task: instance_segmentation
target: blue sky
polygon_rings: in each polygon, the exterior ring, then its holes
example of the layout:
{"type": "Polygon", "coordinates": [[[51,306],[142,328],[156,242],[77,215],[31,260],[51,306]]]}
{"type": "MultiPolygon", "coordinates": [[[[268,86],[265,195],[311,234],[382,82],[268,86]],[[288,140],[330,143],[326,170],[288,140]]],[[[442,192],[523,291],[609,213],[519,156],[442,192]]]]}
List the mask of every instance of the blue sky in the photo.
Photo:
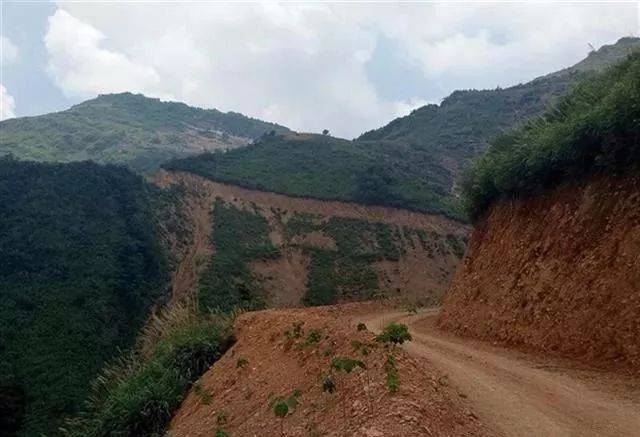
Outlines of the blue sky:
{"type": "Polygon", "coordinates": [[[464,4],[430,3],[283,3],[225,4],[178,2],[170,3],[2,2],[2,118],[40,114],[63,109],[101,93],[131,91],[199,106],[238,111],[304,131],[319,131],[328,127],[334,134],[352,138],[428,102],[438,102],[455,89],[507,87],[573,64],[587,55],[590,43],[597,47],[639,32],[640,9],[637,2],[586,4],[567,3],[507,4],[476,2],[464,4]]]}

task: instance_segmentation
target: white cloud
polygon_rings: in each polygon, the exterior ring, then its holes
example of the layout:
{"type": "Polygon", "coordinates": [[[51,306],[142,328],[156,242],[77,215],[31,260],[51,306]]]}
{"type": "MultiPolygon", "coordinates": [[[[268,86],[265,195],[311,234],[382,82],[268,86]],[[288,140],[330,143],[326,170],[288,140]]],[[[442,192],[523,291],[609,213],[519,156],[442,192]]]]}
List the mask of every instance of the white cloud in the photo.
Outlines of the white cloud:
{"type": "Polygon", "coordinates": [[[17,59],[18,54],[18,50],[14,43],[8,38],[0,34],[0,60],[3,66],[13,62],[17,59]]]}
{"type": "Polygon", "coordinates": [[[405,101],[401,101],[395,102],[394,107],[393,117],[400,117],[405,116],[409,114],[414,110],[421,107],[433,102],[429,102],[421,99],[415,98],[405,101]]]}
{"type": "Polygon", "coordinates": [[[123,54],[103,47],[106,37],[92,26],[77,19],[62,9],[58,9],[49,19],[49,27],[45,37],[45,43],[49,56],[48,71],[58,86],[67,94],[73,96],[92,96],[98,93],[105,93],[125,91],[140,92],[154,92],[161,79],[152,67],[133,61],[123,54]]]}
{"type": "MultiPolygon", "coordinates": [[[[319,131],[325,128],[338,135],[352,136],[385,123],[397,115],[406,113],[426,99],[441,98],[458,88],[507,86],[575,63],[588,53],[587,42],[598,46],[638,30],[636,5],[496,4],[373,4],[269,3],[247,4],[196,3],[180,4],[100,3],[96,4],[59,2],[45,39],[49,57],[49,72],[65,94],[84,96],[127,90],[184,101],[193,105],[236,111],[284,124],[297,130],[319,131]],[[427,90],[409,99],[382,99],[366,70],[380,35],[395,42],[408,63],[423,74],[427,90]]],[[[403,77],[392,77],[389,81],[402,81],[403,77]]]]}
{"type": "Polygon", "coordinates": [[[9,94],[4,86],[0,84],[0,121],[11,118],[15,117],[15,99],[9,94]]]}

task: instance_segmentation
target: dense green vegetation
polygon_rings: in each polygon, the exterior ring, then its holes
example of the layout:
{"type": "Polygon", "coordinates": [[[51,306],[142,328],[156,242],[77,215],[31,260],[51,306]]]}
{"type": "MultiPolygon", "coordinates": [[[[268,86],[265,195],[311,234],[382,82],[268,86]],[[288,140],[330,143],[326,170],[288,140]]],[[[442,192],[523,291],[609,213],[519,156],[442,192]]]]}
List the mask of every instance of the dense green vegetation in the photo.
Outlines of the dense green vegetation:
{"type": "Polygon", "coordinates": [[[64,164],[42,164],[16,161],[4,158],[0,161],[0,411],[11,413],[1,419],[8,435],[20,427],[24,436],[52,435],[63,416],[74,412],[86,394],[88,383],[118,348],[129,346],[153,303],[164,293],[167,279],[165,258],[159,245],[154,213],[150,205],[150,188],[142,179],[123,168],[86,163],[64,164]]]}
{"type": "Polygon", "coordinates": [[[65,424],[63,435],[70,437],[98,437],[117,436],[160,437],[165,435],[165,429],[189,389],[198,379],[233,344],[232,329],[232,318],[227,316],[196,313],[190,304],[174,306],[159,317],[154,319],[152,324],[146,328],[138,348],[110,364],[93,383],[90,399],[82,413],[65,424]]]}
{"type": "Polygon", "coordinates": [[[482,91],[457,91],[438,105],[428,105],[392,122],[383,128],[366,133],[356,140],[349,141],[324,135],[298,134],[268,135],[261,138],[253,145],[223,153],[211,153],[190,157],[165,164],[165,168],[192,172],[214,180],[231,183],[249,188],[299,196],[386,205],[443,214],[456,218],[462,217],[452,192],[455,178],[460,168],[464,167],[485,148],[487,140],[515,123],[541,111],[550,98],[560,94],[577,78],[578,74],[569,73],[563,76],[537,80],[528,84],[505,89],[482,91]]]}
{"type": "Polygon", "coordinates": [[[496,200],[533,193],[557,185],[561,182],[595,172],[614,172],[618,169],[640,161],[640,52],[622,63],[597,76],[583,81],[541,117],[532,120],[521,128],[508,133],[495,140],[466,176],[463,186],[468,210],[472,219],[476,219],[496,200]]]}
{"type": "Polygon", "coordinates": [[[115,163],[124,164],[138,171],[147,172],[157,169],[162,162],[202,151],[211,147],[237,146],[270,131],[285,132],[286,128],[231,112],[223,113],[214,109],[206,110],[188,106],[182,103],[166,102],[129,93],[103,95],[75,106],[65,111],[34,117],[25,117],[7,120],[0,123],[0,155],[10,154],[21,159],[62,162],[91,160],[102,163],[115,163]]]}
{"type": "Polygon", "coordinates": [[[351,201],[368,204],[386,205],[446,215],[454,218],[465,219],[455,194],[455,179],[487,146],[488,140],[524,120],[539,113],[556,97],[563,94],[573,84],[590,73],[626,56],[631,48],[640,46],[640,38],[626,38],[612,46],[605,46],[572,68],[506,89],[455,91],[439,105],[427,105],[378,129],[365,133],[353,142],[324,135],[285,135],[264,136],[252,146],[223,153],[212,153],[170,162],[166,168],[192,172],[211,179],[257,189],[298,196],[351,201]]]}
{"type": "Polygon", "coordinates": [[[215,248],[215,255],[200,279],[198,292],[199,304],[202,309],[214,309],[228,311],[237,308],[256,309],[264,306],[264,297],[261,285],[252,275],[249,263],[255,260],[275,258],[280,256],[279,250],[269,240],[269,225],[265,218],[256,211],[241,210],[229,204],[225,204],[221,199],[217,199],[214,206],[212,242],[215,248]]]}

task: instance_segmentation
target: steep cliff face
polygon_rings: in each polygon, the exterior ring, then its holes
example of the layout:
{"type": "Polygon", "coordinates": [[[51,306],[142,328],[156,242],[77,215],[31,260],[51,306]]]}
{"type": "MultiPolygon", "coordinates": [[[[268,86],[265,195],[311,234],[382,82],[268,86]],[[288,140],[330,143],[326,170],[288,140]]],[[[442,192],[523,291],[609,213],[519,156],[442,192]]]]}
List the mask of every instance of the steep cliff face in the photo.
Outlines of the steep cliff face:
{"type": "Polygon", "coordinates": [[[180,298],[199,285],[200,296],[216,294],[212,302],[228,302],[227,292],[242,299],[273,307],[327,304],[346,301],[369,299],[376,296],[399,297],[425,304],[439,302],[464,252],[469,229],[467,225],[439,216],[385,207],[365,206],[352,203],[296,198],[216,183],[188,173],[160,172],[155,179],[159,186],[179,186],[185,194],[183,227],[191,230],[188,245],[175,256],[180,260],[173,277],[174,297],[180,298]]]}
{"type": "Polygon", "coordinates": [[[636,169],[623,176],[595,177],[579,182],[568,183],[544,194],[529,198],[496,204],[473,232],[467,255],[445,298],[439,325],[465,335],[517,344],[609,365],[621,365],[640,372],[640,175],[636,169]]]}

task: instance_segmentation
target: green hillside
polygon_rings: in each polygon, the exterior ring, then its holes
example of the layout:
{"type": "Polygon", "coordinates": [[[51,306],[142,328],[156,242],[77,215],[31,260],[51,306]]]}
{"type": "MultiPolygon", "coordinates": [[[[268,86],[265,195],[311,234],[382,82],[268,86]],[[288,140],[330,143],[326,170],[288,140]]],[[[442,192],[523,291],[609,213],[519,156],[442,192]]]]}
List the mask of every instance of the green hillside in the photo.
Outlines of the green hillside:
{"type": "Polygon", "coordinates": [[[640,47],[640,38],[624,38],[614,45],[602,47],[573,68],[506,89],[455,91],[439,105],[427,105],[378,129],[366,133],[353,141],[312,134],[264,136],[252,146],[223,153],[211,153],[170,162],[164,168],[192,172],[211,179],[289,195],[344,200],[401,207],[463,219],[464,215],[458,206],[456,180],[462,169],[486,149],[489,139],[541,112],[555,98],[566,92],[572,84],[600,69],[625,57],[633,47],[640,47]]]}
{"type": "Polygon", "coordinates": [[[212,109],[207,110],[188,106],[182,103],[166,102],[129,93],[103,95],[75,106],[65,111],[33,117],[25,117],[7,120],[0,123],[0,156],[10,154],[17,158],[40,161],[63,162],[90,160],[100,163],[111,163],[124,164],[138,171],[147,172],[157,169],[160,164],[169,159],[221,148],[231,148],[244,145],[263,134],[270,131],[285,132],[286,128],[231,112],[225,113],[212,109]]]}
{"type": "Polygon", "coordinates": [[[13,435],[16,429],[22,428],[21,436],[57,435],[55,430],[65,416],[76,411],[87,392],[88,385],[106,361],[117,353],[117,348],[130,345],[153,303],[166,292],[167,268],[155,224],[151,188],[138,176],[123,168],[89,163],[47,164],[21,162],[0,158],[0,320],[0,435],[13,435]]]}
{"type": "Polygon", "coordinates": [[[530,121],[520,129],[508,133],[495,140],[466,176],[463,185],[466,203],[471,219],[477,219],[494,202],[500,199],[530,194],[556,185],[566,180],[597,172],[613,173],[618,169],[640,162],[640,53],[636,53],[627,60],[599,75],[582,82],[543,115],[530,121]]]}

